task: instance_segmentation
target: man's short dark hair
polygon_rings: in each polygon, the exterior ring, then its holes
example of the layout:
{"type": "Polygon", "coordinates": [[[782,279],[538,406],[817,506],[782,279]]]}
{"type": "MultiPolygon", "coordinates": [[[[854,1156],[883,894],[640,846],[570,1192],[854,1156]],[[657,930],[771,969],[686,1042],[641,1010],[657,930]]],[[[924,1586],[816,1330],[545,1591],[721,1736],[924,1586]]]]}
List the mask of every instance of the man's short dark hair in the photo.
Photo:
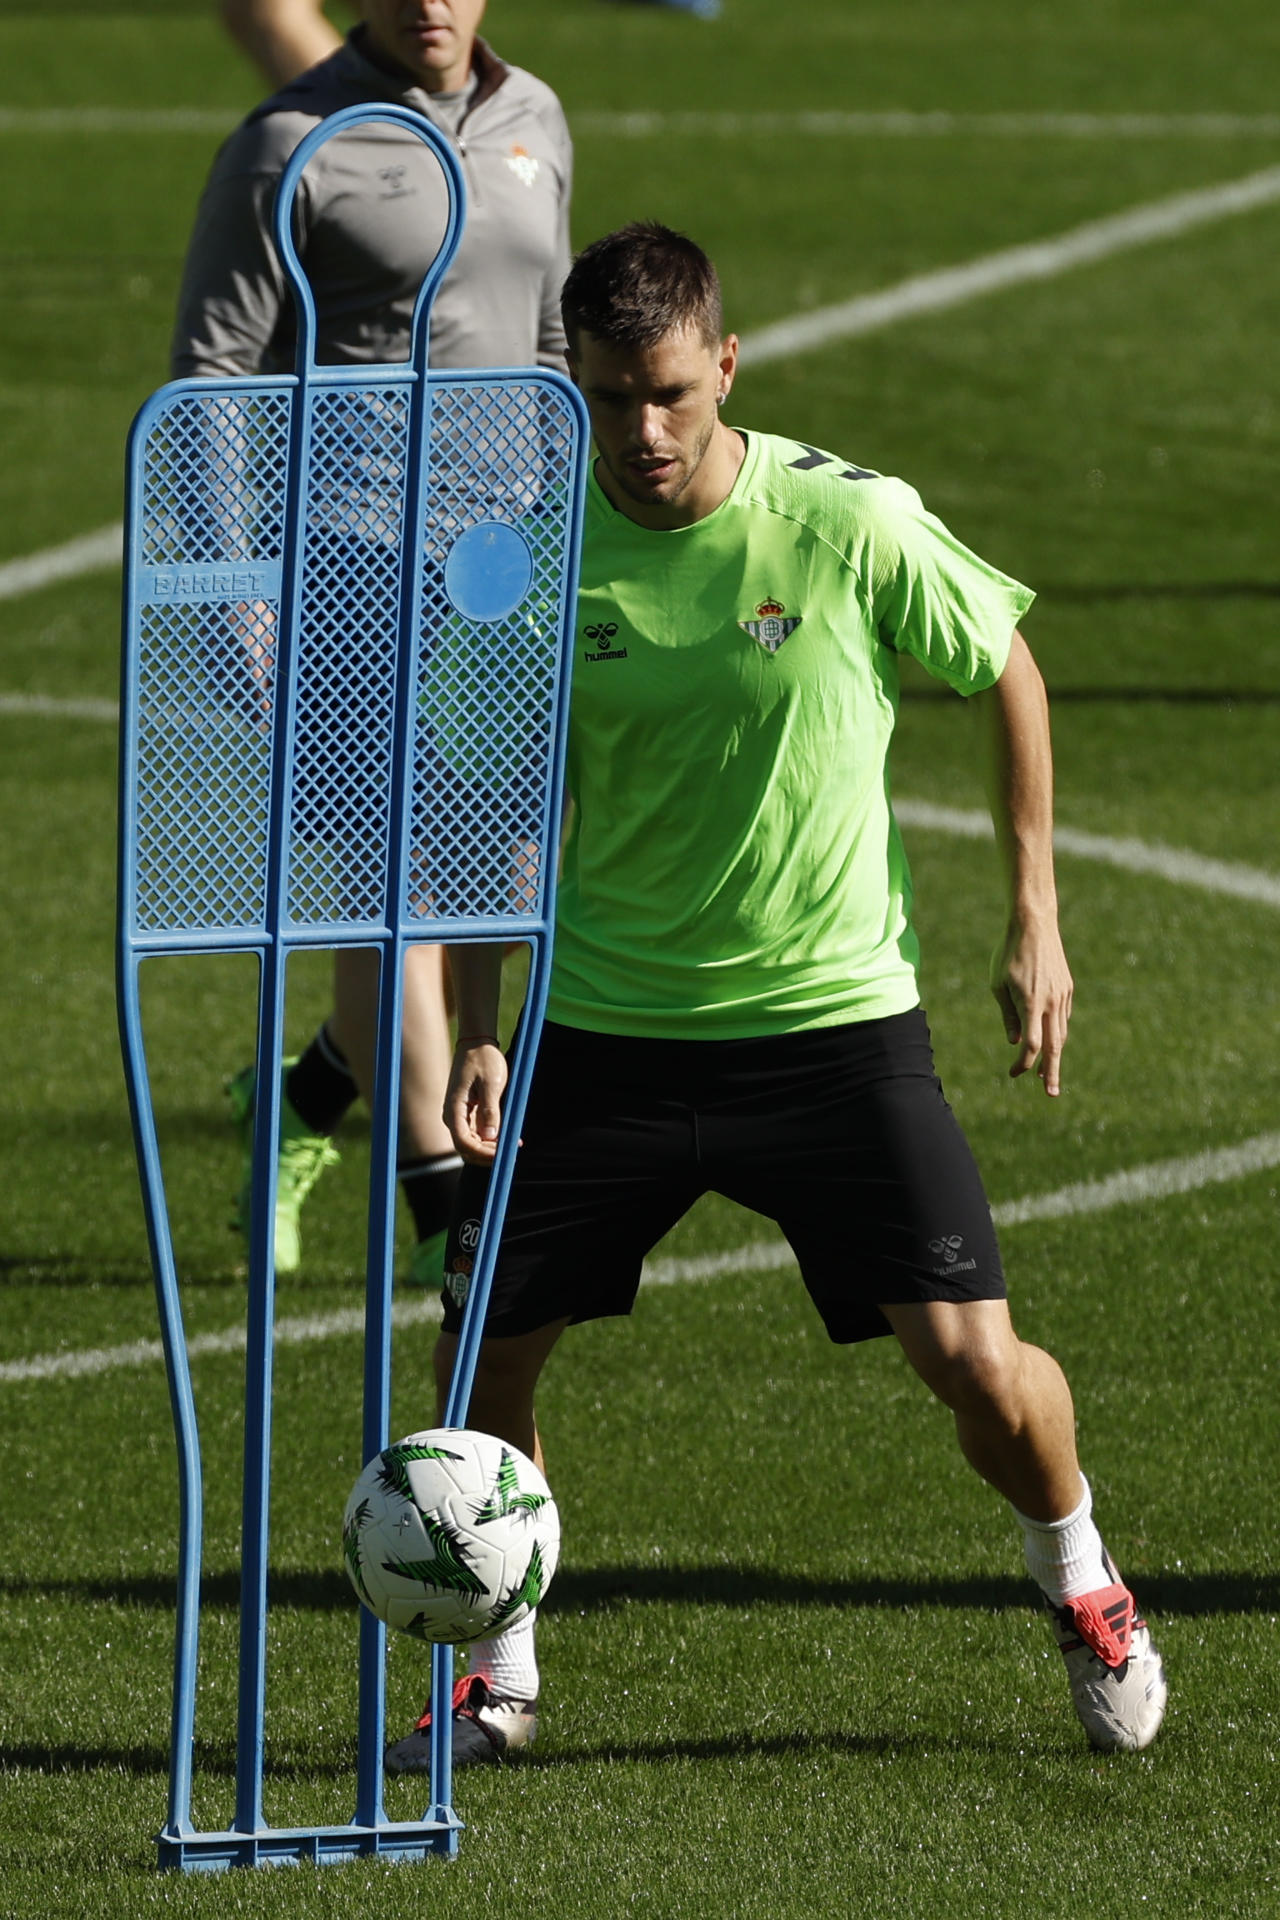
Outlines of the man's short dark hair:
{"type": "Polygon", "coordinates": [[[691,329],[707,346],[718,346],[723,336],[722,298],[717,272],[707,255],[690,238],[655,222],[634,222],[592,243],[577,256],[563,288],[561,302],[563,321],[571,351],[584,333],[620,349],[647,349],[672,333],[691,329]]]}

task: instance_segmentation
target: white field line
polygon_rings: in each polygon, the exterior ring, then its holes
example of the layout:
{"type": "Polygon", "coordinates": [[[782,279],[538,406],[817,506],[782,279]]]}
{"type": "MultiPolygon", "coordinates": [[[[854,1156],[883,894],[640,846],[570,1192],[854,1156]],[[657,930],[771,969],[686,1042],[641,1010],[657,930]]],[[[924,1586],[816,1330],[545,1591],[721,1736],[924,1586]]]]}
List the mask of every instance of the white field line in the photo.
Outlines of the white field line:
{"type": "MultiPolygon", "coordinates": [[[[57,1378],[79,1378],[122,1369],[136,1369],[163,1361],[164,1350],[160,1339],[143,1339],[113,1347],[64,1352],[0,1364],[0,1384],[57,1378]]],[[[364,1329],[364,1307],[354,1307],[323,1315],[277,1320],[274,1345],[279,1348],[359,1333],[364,1329]]],[[[217,1332],[193,1335],[187,1343],[188,1358],[244,1353],[246,1345],[246,1329],[241,1325],[217,1332]]],[[[393,1306],[393,1325],[402,1328],[440,1319],[440,1301],[433,1295],[393,1306]]]]}
{"type": "Polygon", "coordinates": [[[905,319],[941,312],[1006,288],[1051,279],[1064,273],[1280,200],[1280,167],[1271,167],[1232,181],[1163,198],[1076,227],[1050,239],[1009,247],[960,265],[915,276],[886,289],[796,315],[743,338],[742,363],[751,368],[842,340],[862,336],[905,319]]]}
{"type": "Polygon", "coordinates": [[[121,565],[123,545],[123,526],[118,522],[94,532],[75,538],[57,546],[0,564],[0,600],[16,598],[58,582],[96,571],[107,570],[121,565]]]}
{"type": "MultiPolygon", "coordinates": [[[[626,111],[595,109],[568,113],[575,136],[641,139],[674,135],[773,138],[789,135],[865,138],[962,138],[1110,140],[1221,140],[1280,137],[1280,113],[1174,112],[998,111],[987,113],[896,110],[626,111]]],[[[233,109],[189,107],[147,108],[101,107],[0,108],[0,134],[226,134],[242,117],[233,109]]]]}
{"type": "MultiPolygon", "coordinates": [[[[1162,878],[1172,883],[1280,908],[1280,876],[1240,863],[1229,863],[1157,843],[1148,843],[1132,837],[1117,838],[1060,827],[1054,833],[1055,852],[1111,865],[1127,871],[1162,878]]],[[[906,799],[894,801],[894,813],[902,824],[959,837],[988,840],[994,837],[990,816],[982,810],[962,810],[906,799]]]]}
{"type": "Polygon", "coordinates": [[[0,134],[32,135],[65,133],[76,134],[159,134],[174,133],[227,134],[244,117],[234,109],[185,107],[163,108],[91,107],[0,108],[0,134]]]}
{"type": "Polygon", "coordinates": [[[1117,113],[1068,111],[961,113],[945,111],[800,109],[751,111],[585,111],[569,114],[573,134],[640,138],[674,136],[775,139],[781,136],[923,139],[951,138],[1028,140],[1061,138],[1087,141],[1128,140],[1212,140],[1280,137],[1280,114],[1190,113],[1117,113]]]}
{"type": "Polygon", "coordinates": [[[114,724],[118,719],[119,710],[116,701],[91,698],[59,698],[51,696],[16,694],[0,694],[0,715],[26,716],[80,719],[114,724]]]}
{"type": "MultiPolygon", "coordinates": [[[[997,1226],[1006,1228],[1151,1202],[1235,1180],[1280,1166],[1280,1131],[1258,1135],[1235,1146],[1148,1164],[1096,1181],[1075,1183],[1046,1194],[1029,1196],[992,1208],[997,1226]]],[[[85,1377],[162,1363],[164,1347],[156,1338],[111,1347],[47,1354],[0,1364],[0,1385],[85,1377]]],[[[784,1240],[759,1240],[719,1253],[646,1262],[643,1285],[667,1286],[705,1282],[729,1273],[781,1271],[794,1266],[794,1256],[784,1240]]],[[[277,1348],[361,1333],[364,1309],[353,1307],[325,1315],[279,1320],[274,1331],[277,1348]]],[[[194,1335],[186,1345],[189,1358],[242,1353],[246,1343],[245,1329],[239,1325],[220,1332],[194,1335]]],[[[393,1325],[403,1329],[440,1319],[440,1302],[432,1296],[394,1305],[393,1325]]]]}
{"type": "MultiPolygon", "coordinates": [[[[1051,239],[1000,250],[959,266],[914,276],[889,288],[800,314],[743,336],[740,342],[743,365],[759,366],[844,339],[860,337],[917,316],[945,311],[1011,286],[1047,280],[1068,271],[1280,200],[1280,167],[1273,167],[1236,180],[1151,202],[1077,227],[1051,239]]],[[[0,599],[14,597],[57,581],[120,563],[122,529],[116,524],[46,551],[0,565],[0,599]]]]}

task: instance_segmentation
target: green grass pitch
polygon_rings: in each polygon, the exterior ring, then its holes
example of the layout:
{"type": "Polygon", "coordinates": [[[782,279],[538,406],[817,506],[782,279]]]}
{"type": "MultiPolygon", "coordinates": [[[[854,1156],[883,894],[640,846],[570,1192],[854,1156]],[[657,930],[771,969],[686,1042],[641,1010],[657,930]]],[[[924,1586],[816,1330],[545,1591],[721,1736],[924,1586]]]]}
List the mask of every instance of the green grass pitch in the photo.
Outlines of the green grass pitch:
{"type": "MultiPolygon", "coordinates": [[[[1280,1913],[1280,1536],[1274,1490],[1279,1375],[1277,1167],[1005,1230],[1017,1323],[1067,1365],[1101,1524],[1157,1627],[1173,1688],[1165,1733],[1145,1756],[1101,1759],[1086,1749],[1001,1503],[960,1466],[947,1423],[886,1342],[847,1354],[826,1345],[791,1269],[737,1268],[644,1292],[635,1320],[581,1329],[551,1364],[541,1408],[566,1547],[541,1628],[545,1731],[529,1763],[456,1783],[466,1830],[456,1864],[166,1878],[152,1864],[165,1804],[177,1487],[163,1370],[147,1361],[81,1377],[15,1377],[11,1363],[151,1339],[157,1331],[115,1033],[112,980],[114,745],[109,723],[18,704],[115,698],[118,580],[103,571],[0,600],[0,959],[7,995],[0,1313],[0,1916],[535,1914],[553,1920],[763,1920],[763,1916],[1271,1916],[1280,1913]]],[[[905,475],[969,543],[1041,590],[1025,628],[1053,691],[1062,827],[1280,874],[1280,581],[1275,538],[1280,207],[1273,204],[1042,282],[743,372],[733,414],[905,475]]],[[[727,0],[719,23],[594,0],[491,0],[493,41],[556,84],[578,133],[577,241],[640,214],[686,226],[715,254],[742,331],[1157,199],[1280,165],[1280,25],[1263,1],[940,6],[937,0],[727,0]],[[875,134],[832,116],[891,109],[961,118],[875,134]],[[1020,113],[1020,131],[969,117],[1020,113]]],[[[204,0],[58,1],[0,11],[0,251],[0,565],[117,520],[126,424],[164,374],[174,286],[193,204],[217,135],[257,94],[204,0]],[[145,115],[179,105],[207,116],[189,131],[162,130],[145,115]],[[111,110],[89,131],[53,110],[111,110]]],[[[988,847],[915,827],[909,831],[939,1064],[999,1205],[1254,1141],[1280,1128],[1280,997],[1276,905],[1068,854],[1059,873],[1079,1001],[1060,1104],[1004,1079],[1004,1042],[984,985],[999,903],[988,847]]],[[[341,1507],[359,1466],[358,1343],[331,1336],[280,1351],[268,1723],[268,1815],[279,1824],[351,1817],[356,1613],[339,1561],[341,1507]]],[[[158,1105],[190,1334],[220,1334],[242,1317],[243,1273],[225,1223],[237,1165],[219,1088],[251,1042],[252,980],[247,962],[154,962],[145,979],[158,1105]]],[[[212,1826],[231,1812],[241,1357],[212,1351],[194,1363],[210,1483],[196,1814],[212,1826]]],[[[279,1309],[303,1322],[358,1300],[366,1131],[356,1124],[307,1214],[307,1262],[279,1309]]],[[[894,774],[903,797],[962,810],[982,806],[972,727],[958,705],[910,690],[894,774]]],[[[661,1256],[728,1255],[774,1230],[725,1204],[705,1203],[661,1256]]],[[[396,1424],[424,1424],[431,1327],[397,1336],[396,1424]]],[[[304,955],[291,976],[291,1022],[302,1037],[325,1003],[325,962],[304,955]]],[[[391,1650],[392,1721],[417,1714],[425,1663],[409,1642],[391,1650]]],[[[390,1783],[393,1816],[418,1814],[422,1788],[390,1783]]]]}

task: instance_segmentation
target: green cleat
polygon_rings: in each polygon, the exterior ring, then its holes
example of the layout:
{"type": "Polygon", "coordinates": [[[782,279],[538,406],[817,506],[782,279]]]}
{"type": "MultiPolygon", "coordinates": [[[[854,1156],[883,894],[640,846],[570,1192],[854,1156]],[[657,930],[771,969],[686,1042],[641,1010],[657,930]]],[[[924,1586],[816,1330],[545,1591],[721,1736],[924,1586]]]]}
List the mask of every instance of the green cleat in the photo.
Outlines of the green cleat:
{"type": "Polygon", "coordinates": [[[406,1279],[410,1284],[440,1289],[443,1285],[444,1275],[443,1268],[448,1236],[447,1231],[442,1231],[419,1242],[415,1247],[409,1263],[406,1279]]]}
{"type": "MultiPolygon", "coordinates": [[[[323,1169],[338,1162],[340,1155],[327,1136],[312,1134],[282,1092],[275,1215],[275,1269],[278,1276],[296,1273],[301,1263],[300,1216],[302,1206],[323,1169]]],[[[249,1065],[225,1084],[233,1123],[240,1134],[243,1152],[242,1177],[231,1226],[247,1240],[251,1221],[253,1128],[256,1077],[255,1068],[249,1065]]],[[[282,1063],[286,1072],[295,1062],[291,1057],[282,1063]]]]}

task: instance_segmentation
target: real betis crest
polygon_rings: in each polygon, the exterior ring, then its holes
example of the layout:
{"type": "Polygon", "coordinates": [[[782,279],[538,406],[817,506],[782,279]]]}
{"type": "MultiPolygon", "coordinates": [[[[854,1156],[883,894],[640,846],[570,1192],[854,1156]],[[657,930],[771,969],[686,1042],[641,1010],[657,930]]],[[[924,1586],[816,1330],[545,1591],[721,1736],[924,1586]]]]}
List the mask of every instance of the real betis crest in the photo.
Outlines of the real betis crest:
{"type": "Polygon", "coordinates": [[[770,653],[774,654],[801,623],[803,616],[785,617],[785,606],[773,599],[767,599],[756,605],[757,620],[740,620],[737,624],[770,653]]]}

